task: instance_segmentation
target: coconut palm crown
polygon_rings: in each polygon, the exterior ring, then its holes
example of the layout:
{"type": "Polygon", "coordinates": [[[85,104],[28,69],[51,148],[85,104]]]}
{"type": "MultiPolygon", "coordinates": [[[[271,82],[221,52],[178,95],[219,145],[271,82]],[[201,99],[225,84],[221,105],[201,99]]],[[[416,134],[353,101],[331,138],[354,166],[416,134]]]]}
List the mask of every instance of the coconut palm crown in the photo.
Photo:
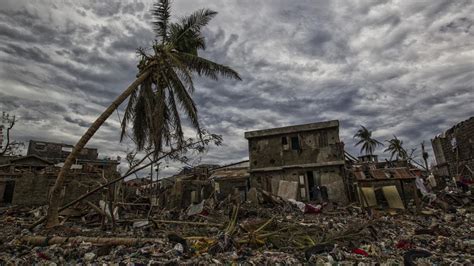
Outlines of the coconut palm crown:
{"type": "Polygon", "coordinates": [[[395,156],[396,160],[398,160],[400,158],[404,160],[406,160],[408,158],[408,154],[406,150],[403,147],[403,141],[399,139],[394,135],[392,139],[385,141],[390,145],[383,151],[385,152],[389,152],[391,153],[390,160],[395,156]]]}
{"type": "Polygon", "coordinates": [[[170,21],[170,2],[166,0],[160,0],[152,8],[153,23],[156,39],[148,50],[140,47],[137,51],[140,59],[138,66],[139,76],[146,72],[150,73],[130,96],[122,122],[122,130],[121,141],[125,137],[129,123],[131,126],[131,134],[139,150],[152,146],[158,152],[163,145],[170,145],[172,137],[179,147],[183,142],[183,131],[180,112],[184,111],[192,126],[200,136],[201,132],[196,106],[190,94],[194,91],[193,75],[204,76],[216,80],[220,76],[240,80],[238,73],[227,66],[219,64],[199,56],[198,51],[206,48],[205,40],[200,30],[218,13],[208,9],[201,9],[175,22],[170,21]]]}
{"type": "Polygon", "coordinates": [[[155,19],[153,23],[156,35],[156,39],[148,49],[138,48],[139,60],[137,78],[104,110],[81,137],[65,160],[60,170],[50,194],[47,218],[47,227],[52,227],[59,224],[59,207],[61,195],[68,172],[83,148],[110,116],[125,100],[129,99],[122,122],[122,130],[121,141],[125,135],[130,123],[132,127],[132,138],[137,145],[138,150],[149,148],[154,151],[155,159],[159,156],[163,143],[172,147],[171,140],[175,143],[173,149],[179,149],[184,142],[180,114],[183,110],[190,119],[192,127],[196,129],[200,137],[202,132],[199,123],[195,104],[190,94],[194,91],[193,74],[217,79],[218,75],[240,80],[239,75],[229,67],[218,64],[198,56],[198,50],[205,48],[205,40],[200,31],[217,13],[207,9],[201,9],[182,19],[177,22],[170,22],[170,4],[168,0],[161,0],[153,6],[152,14],[155,19]]]}
{"type": "Polygon", "coordinates": [[[377,140],[373,138],[372,137],[372,131],[368,130],[366,127],[362,126],[361,127],[354,136],[354,138],[358,139],[358,142],[354,145],[357,146],[362,145],[360,152],[365,152],[366,155],[373,155],[375,148],[379,145],[383,146],[383,144],[377,140]]]}

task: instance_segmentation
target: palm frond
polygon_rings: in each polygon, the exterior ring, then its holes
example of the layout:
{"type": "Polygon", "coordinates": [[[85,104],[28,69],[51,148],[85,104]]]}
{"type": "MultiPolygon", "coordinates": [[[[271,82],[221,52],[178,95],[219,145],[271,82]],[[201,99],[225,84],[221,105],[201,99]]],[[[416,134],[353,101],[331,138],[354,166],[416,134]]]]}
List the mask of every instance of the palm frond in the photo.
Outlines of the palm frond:
{"type": "Polygon", "coordinates": [[[168,38],[168,28],[170,16],[170,10],[171,8],[169,0],[161,0],[157,3],[155,3],[151,11],[154,19],[153,23],[155,32],[157,36],[161,39],[162,43],[164,43],[168,38]]]}
{"type": "Polygon", "coordinates": [[[140,90],[139,95],[133,109],[134,116],[133,117],[132,131],[134,139],[135,139],[138,150],[143,150],[147,141],[149,134],[149,128],[147,119],[146,115],[147,111],[146,104],[145,100],[143,96],[143,90],[140,90]]]}
{"type": "Polygon", "coordinates": [[[197,109],[194,102],[192,98],[182,83],[178,76],[172,69],[169,73],[169,81],[170,85],[174,90],[177,99],[186,113],[192,124],[199,134],[201,133],[197,112],[197,109]]]}
{"type": "Polygon", "coordinates": [[[177,58],[174,53],[168,53],[168,58],[171,62],[164,61],[167,63],[167,67],[173,69],[182,81],[183,81],[189,92],[194,92],[194,84],[192,78],[192,74],[188,66],[186,65],[177,58]]]}
{"type": "Polygon", "coordinates": [[[174,48],[179,51],[189,53],[194,55],[198,54],[199,49],[205,50],[206,46],[204,37],[202,37],[200,32],[190,31],[183,33],[183,26],[177,23],[171,23],[169,27],[169,34],[171,37],[174,48]],[[180,39],[174,40],[172,36],[178,36],[184,34],[180,39]]]}
{"type": "Polygon", "coordinates": [[[169,93],[168,102],[168,106],[171,112],[172,117],[173,121],[173,125],[175,126],[175,135],[177,139],[177,143],[178,147],[182,146],[184,142],[184,135],[181,124],[181,121],[177,105],[175,99],[174,93],[172,88],[168,88],[168,95],[169,93]]]}
{"type": "Polygon", "coordinates": [[[167,143],[169,139],[169,115],[165,99],[166,98],[164,88],[158,88],[155,97],[156,101],[156,105],[153,114],[153,119],[152,126],[153,130],[151,136],[150,144],[152,144],[156,148],[161,149],[163,146],[163,142],[167,143]]]}
{"type": "Polygon", "coordinates": [[[129,98],[129,100],[125,109],[124,115],[122,119],[121,126],[121,132],[120,141],[123,141],[124,137],[125,137],[128,124],[128,122],[132,119],[133,119],[134,114],[133,109],[136,103],[137,95],[137,90],[135,90],[131,95],[129,98]]]}
{"type": "Polygon", "coordinates": [[[175,30],[171,37],[172,43],[177,43],[187,36],[189,37],[190,32],[200,34],[201,28],[208,24],[211,19],[218,13],[209,9],[201,9],[194,12],[190,15],[181,19],[179,26],[175,25],[176,32],[175,30]]]}
{"type": "Polygon", "coordinates": [[[201,76],[206,76],[215,80],[218,80],[218,74],[226,78],[230,78],[234,79],[241,80],[239,74],[231,68],[227,66],[215,63],[209,60],[191,54],[185,53],[180,53],[177,55],[181,61],[187,65],[189,69],[197,72],[201,76]]]}

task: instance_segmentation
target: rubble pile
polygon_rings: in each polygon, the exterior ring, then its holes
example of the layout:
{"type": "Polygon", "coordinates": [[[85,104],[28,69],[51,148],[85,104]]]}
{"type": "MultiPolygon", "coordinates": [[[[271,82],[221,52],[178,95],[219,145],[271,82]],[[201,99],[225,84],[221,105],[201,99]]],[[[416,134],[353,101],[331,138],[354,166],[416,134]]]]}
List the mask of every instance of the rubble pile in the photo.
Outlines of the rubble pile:
{"type": "Polygon", "coordinates": [[[449,200],[449,209],[426,205],[418,215],[408,211],[398,211],[383,209],[366,209],[356,205],[340,206],[329,203],[301,208],[298,203],[284,200],[261,191],[258,196],[261,201],[236,204],[230,199],[218,202],[210,198],[183,210],[159,210],[138,212],[120,211],[106,219],[96,210],[87,204],[81,205],[62,213],[63,221],[59,227],[49,229],[41,225],[28,230],[45,212],[45,207],[32,208],[13,206],[0,208],[1,221],[0,264],[38,264],[97,263],[164,264],[172,263],[187,264],[220,264],[235,263],[266,264],[283,263],[287,264],[304,263],[361,263],[410,264],[425,263],[442,265],[455,263],[471,265],[474,261],[474,218],[471,194],[452,193],[439,196],[449,200]]]}

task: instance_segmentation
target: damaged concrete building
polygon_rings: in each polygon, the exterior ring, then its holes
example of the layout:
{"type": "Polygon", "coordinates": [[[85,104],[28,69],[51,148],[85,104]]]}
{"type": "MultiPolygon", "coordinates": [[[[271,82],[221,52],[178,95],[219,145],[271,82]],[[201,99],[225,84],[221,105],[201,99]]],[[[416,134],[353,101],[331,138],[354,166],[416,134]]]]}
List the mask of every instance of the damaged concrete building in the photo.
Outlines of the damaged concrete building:
{"type": "Polygon", "coordinates": [[[247,200],[247,192],[249,191],[250,185],[249,178],[250,180],[249,167],[249,160],[238,162],[226,165],[212,170],[209,179],[213,181],[216,195],[219,200],[224,198],[229,195],[238,194],[240,197],[240,201],[243,202],[247,200]]]}
{"type": "MultiPolygon", "coordinates": [[[[31,140],[29,143],[27,156],[11,158],[0,166],[0,198],[6,203],[11,203],[21,205],[42,205],[47,203],[49,193],[52,186],[66,157],[72,150],[72,145],[31,140]]],[[[118,173],[117,170],[118,160],[104,159],[99,159],[97,149],[86,148],[82,152],[71,169],[62,193],[64,203],[76,198],[107,179],[117,177],[118,173]]]]}
{"type": "Polygon", "coordinates": [[[457,124],[451,128],[437,136],[431,141],[437,164],[435,168],[435,172],[438,176],[451,177],[458,177],[462,176],[474,178],[474,117],[470,118],[457,124]]]}
{"type": "Polygon", "coordinates": [[[219,165],[207,164],[202,164],[194,167],[185,167],[178,173],[169,177],[158,180],[158,187],[156,188],[158,199],[152,199],[155,204],[162,207],[173,208],[181,208],[189,206],[189,205],[198,203],[205,199],[209,198],[213,193],[214,189],[210,180],[208,179],[212,170],[219,165]]]}
{"type": "Polygon", "coordinates": [[[258,186],[276,195],[303,201],[317,200],[321,195],[326,195],[330,201],[345,203],[347,199],[346,195],[344,159],[344,146],[339,137],[339,120],[321,122],[246,132],[244,137],[248,140],[249,146],[250,174],[251,186],[258,186]]]}

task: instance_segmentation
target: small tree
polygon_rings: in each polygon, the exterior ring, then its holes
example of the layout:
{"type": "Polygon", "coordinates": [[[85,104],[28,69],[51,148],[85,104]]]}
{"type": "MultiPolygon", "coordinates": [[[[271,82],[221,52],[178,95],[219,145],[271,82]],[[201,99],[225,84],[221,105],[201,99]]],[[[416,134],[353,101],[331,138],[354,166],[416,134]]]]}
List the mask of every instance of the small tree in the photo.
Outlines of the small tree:
{"type": "Polygon", "coordinates": [[[24,144],[23,142],[15,141],[11,141],[10,138],[10,132],[14,126],[17,121],[15,116],[10,116],[10,114],[5,112],[2,112],[2,116],[0,126],[1,131],[5,131],[5,144],[0,146],[0,156],[12,156],[20,154],[23,148],[24,148],[24,144]]]}

